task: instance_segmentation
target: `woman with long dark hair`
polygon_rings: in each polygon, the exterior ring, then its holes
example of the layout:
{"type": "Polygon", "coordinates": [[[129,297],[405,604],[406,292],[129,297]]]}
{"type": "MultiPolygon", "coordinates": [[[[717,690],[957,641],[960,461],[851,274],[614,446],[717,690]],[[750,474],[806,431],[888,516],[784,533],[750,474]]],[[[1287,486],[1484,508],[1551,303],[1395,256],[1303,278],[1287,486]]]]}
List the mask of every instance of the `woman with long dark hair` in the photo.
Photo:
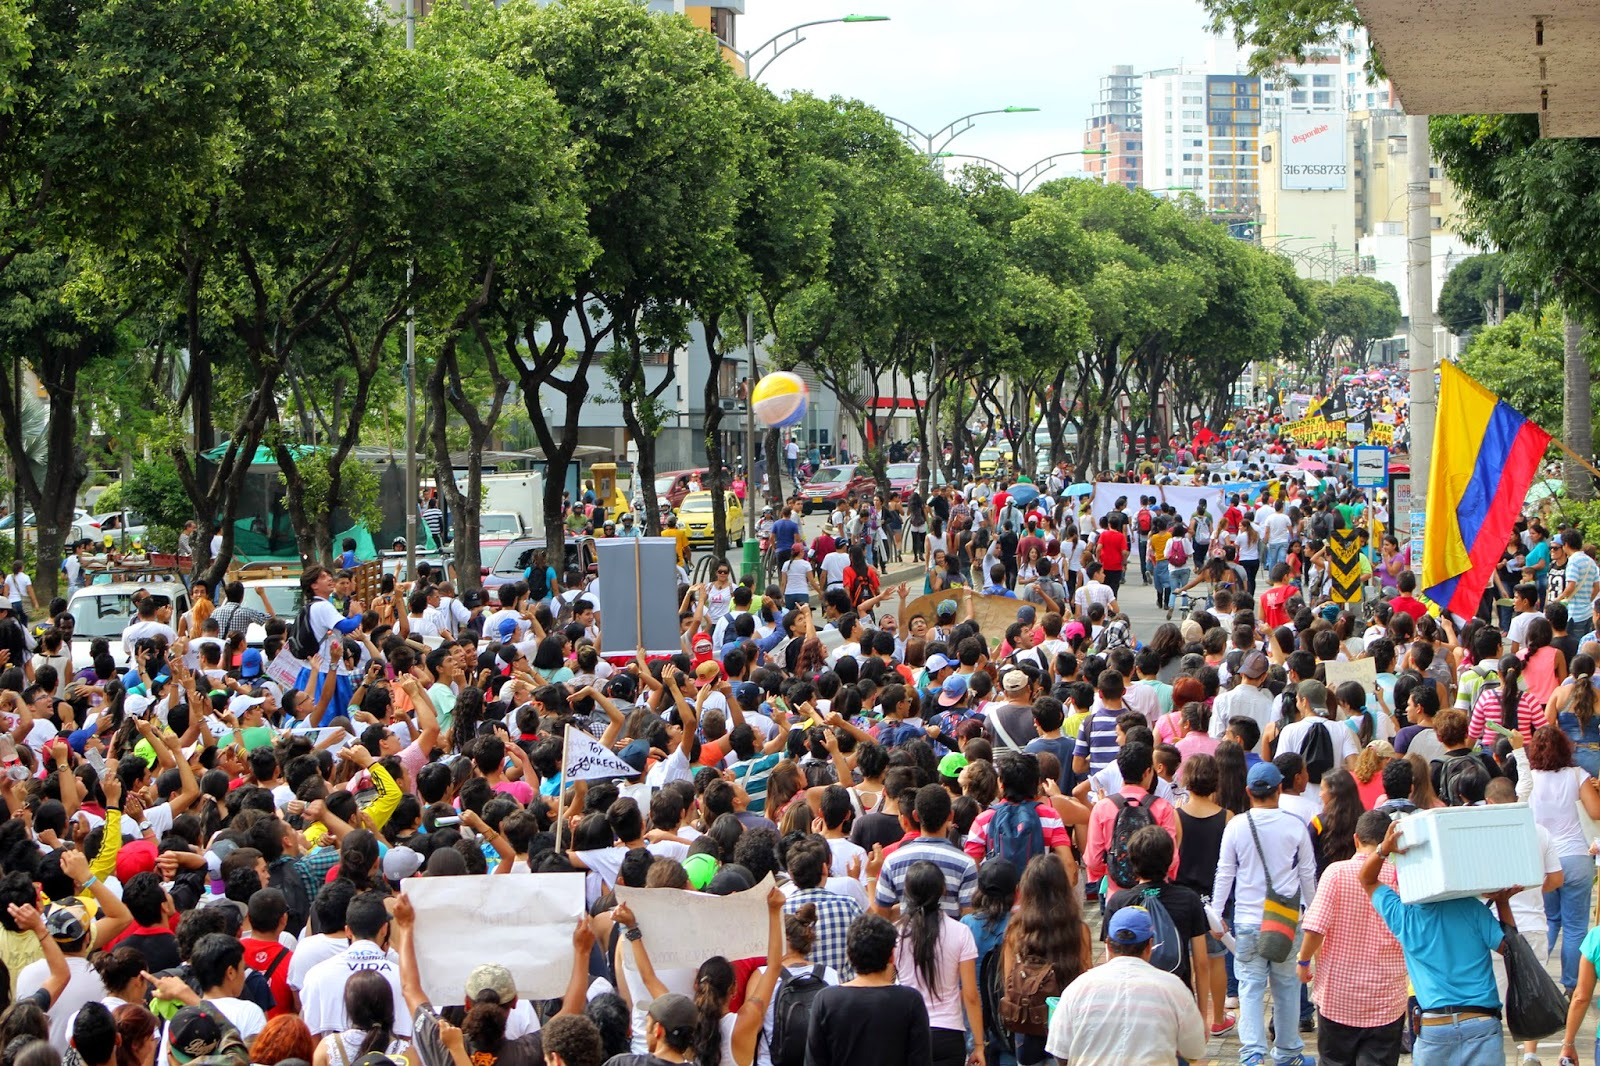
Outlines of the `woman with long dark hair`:
{"type": "Polygon", "coordinates": [[[1318,876],[1331,863],[1354,857],[1355,852],[1354,839],[1355,826],[1365,808],[1352,773],[1342,769],[1333,769],[1324,773],[1320,787],[1322,810],[1313,820],[1310,827],[1315,847],[1318,876]]]}
{"type": "Polygon", "coordinates": [[[1213,753],[1217,766],[1217,787],[1215,798],[1217,804],[1235,815],[1242,813],[1249,806],[1246,794],[1246,763],[1244,749],[1234,741],[1222,740],[1217,745],[1213,753]]]}
{"type": "MultiPolygon", "coordinates": [[[[896,983],[919,991],[927,1004],[931,1031],[932,1066],[959,1066],[970,1061],[984,1066],[987,1057],[980,1046],[969,1060],[966,1050],[966,1031],[982,1032],[982,1010],[976,970],[977,950],[971,930],[943,912],[947,888],[943,871],[932,862],[920,861],[909,866],[904,883],[895,960],[896,983]]],[[[1060,868],[1060,862],[1050,855],[1048,859],[1060,868]]]]}
{"type": "Polygon", "coordinates": [[[392,987],[384,975],[376,971],[358,971],[350,976],[344,991],[344,1001],[349,1024],[342,1032],[328,1034],[317,1047],[311,1066],[352,1066],[364,1055],[374,1051],[395,1058],[404,1053],[410,1042],[395,1036],[395,1007],[392,987]]]}
{"type": "Polygon", "coordinates": [[[1595,659],[1590,655],[1579,653],[1572,659],[1569,683],[1558,688],[1547,706],[1546,717],[1559,727],[1573,743],[1575,763],[1592,776],[1600,775],[1600,717],[1596,714],[1595,659]]]}
{"type": "Polygon", "coordinates": [[[962,917],[960,922],[972,932],[978,952],[976,968],[980,978],[980,995],[984,1024],[984,1041],[989,1062],[998,1064],[1003,1056],[1011,1054],[1013,1049],[1003,1040],[1004,1029],[998,1015],[999,1004],[990,993],[991,988],[983,976],[991,966],[1001,965],[1000,956],[990,957],[999,949],[1008,929],[1017,895],[1019,873],[1013,864],[1004,858],[995,857],[985,861],[979,868],[972,912],[962,917]]]}
{"type": "MultiPolygon", "coordinates": [[[[1024,869],[1018,888],[1018,902],[1001,947],[1004,973],[1008,976],[1023,959],[1041,958],[1052,970],[1057,995],[1092,966],[1091,938],[1064,866],[1055,855],[1036,855],[1024,869]]],[[[1014,1033],[1014,1049],[1019,1066],[1031,1066],[1048,1061],[1044,1034],[1026,1034],[1014,1033]]]]}

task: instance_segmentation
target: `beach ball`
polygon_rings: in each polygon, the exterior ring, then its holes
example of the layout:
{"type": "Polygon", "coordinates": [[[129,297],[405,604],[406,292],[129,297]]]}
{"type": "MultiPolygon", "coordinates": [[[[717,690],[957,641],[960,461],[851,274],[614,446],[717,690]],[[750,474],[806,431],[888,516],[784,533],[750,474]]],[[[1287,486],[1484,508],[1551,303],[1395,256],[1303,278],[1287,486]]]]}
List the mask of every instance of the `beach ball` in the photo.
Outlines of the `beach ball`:
{"type": "Polygon", "coordinates": [[[760,380],[753,391],[752,400],[756,417],[768,427],[783,428],[798,424],[805,417],[809,395],[808,386],[798,375],[788,372],[779,371],[766,374],[760,380]]]}

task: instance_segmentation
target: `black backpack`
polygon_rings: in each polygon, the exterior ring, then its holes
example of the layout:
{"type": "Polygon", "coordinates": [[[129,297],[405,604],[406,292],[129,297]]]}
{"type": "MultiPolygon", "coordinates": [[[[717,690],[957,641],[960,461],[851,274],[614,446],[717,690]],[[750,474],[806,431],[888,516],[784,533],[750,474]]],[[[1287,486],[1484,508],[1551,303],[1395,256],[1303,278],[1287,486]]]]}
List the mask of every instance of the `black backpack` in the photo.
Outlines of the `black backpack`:
{"type": "Polygon", "coordinates": [[[824,979],[825,967],[819,964],[806,973],[791,975],[785,972],[779,981],[773,1002],[773,1015],[771,1057],[773,1066],[803,1066],[806,1058],[806,1043],[813,1002],[819,993],[827,986],[824,979]]]}
{"type": "Polygon", "coordinates": [[[1001,1017],[1001,1001],[1004,995],[1003,947],[1000,942],[980,960],[979,981],[980,999],[987,1043],[1005,1047],[1011,1047],[1013,1035],[1001,1017]]]}
{"type": "Polygon", "coordinates": [[[1440,766],[1438,794],[1450,806],[1459,806],[1459,800],[1455,791],[1455,782],[1460,773],[1469,765],[1476,761],[1476,754],[1469,753],[1457,755],[1447,755],[1441,760],[1435,760],[1434,764],[1440,766]]]}
{"type": "Polygon", "coordinates": [[[1121,888],[1132,888],[1139,880],[1132,869],[1128,846],[1132,836],[1140,829],[1156,824],[1153,815],[1139,798],[1118,794],[1111,797],[1117,811],[1112,827],[1111,840],[1106,849],[1107,874],[1111,882],[1121,888]]]}
{"type": "Polygon", "coordinates": [[[294,622],[288,633],[287,648],[294,658],[307,662],[320,651],[320,643],[313,634],[309,613],[311,604],[307,602],[296,614],[294,622]]]}
{"type": "Polygon", "coordinates": [[[1330,731],[1331,723],[1317,716],[1313,716],[1313,725],[1308,731],[1302,744],[1300,753],[1304,762],[1309,780],[1313,784],[1320,784],[1324,774],[1334,767],[1335,761],[1333,740],[1330,731]]]}

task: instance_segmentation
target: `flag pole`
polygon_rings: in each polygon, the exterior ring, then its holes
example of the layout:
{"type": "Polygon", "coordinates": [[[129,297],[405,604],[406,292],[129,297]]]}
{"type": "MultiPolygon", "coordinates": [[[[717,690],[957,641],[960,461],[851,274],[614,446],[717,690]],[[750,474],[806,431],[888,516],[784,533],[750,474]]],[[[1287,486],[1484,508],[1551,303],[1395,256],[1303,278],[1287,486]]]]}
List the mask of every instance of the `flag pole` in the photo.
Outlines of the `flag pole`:
{"type": "Polygon", "coordinates": [[[564,813],[565,794],[567,785],[566,775],[570,748],[567,737],[564,732],[561,763],[558,780],[557,805],[555,837],[555,852],[560,855],[565,818],[564,813]]]}
{"type": "Polygon", "coordinates": [[[637,646],[643,646],[643,613],[641,567],[641,541],[639,537],[632,538],[634,550],[635,587],[636,600],[639,605],[639,613],[636,625],[637,646]]]}
{"type": "Polygon", "coordinates": [[[1590,472],[1595,478],[1600,478],[1600,469],[1591,461],[1574,450],[1559,438],[1552,435],[1551,443],[1590,472]]]}

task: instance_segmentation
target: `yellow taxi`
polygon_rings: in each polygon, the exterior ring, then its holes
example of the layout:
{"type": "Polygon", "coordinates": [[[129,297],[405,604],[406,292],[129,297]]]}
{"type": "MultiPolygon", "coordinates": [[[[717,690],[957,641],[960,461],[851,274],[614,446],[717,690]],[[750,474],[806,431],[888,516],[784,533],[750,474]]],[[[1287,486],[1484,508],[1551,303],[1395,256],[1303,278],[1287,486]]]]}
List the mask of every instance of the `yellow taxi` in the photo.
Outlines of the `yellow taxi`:
{"type": "MultiPolygon", "coordinates": [[[[710,491],[701,491],[687,494],[677,509],[678,521],[693,544],[708,544],[714,541],[713,510],[713,499],[710,491]]],[[[731,543],[737,543],[743,539],[744,518],[741,501],[731,492],[725,492],[726,526],[731,543]]]]}
{"type": "Polygon", "coordinates": [[[1010,453],[1009,449],[996,446],[992,446],[982,450],[980,454],[977,469],[979,476],[988,477],[994,477],[999,473],[1002,465],[1009,463],[1010,453]]]}

